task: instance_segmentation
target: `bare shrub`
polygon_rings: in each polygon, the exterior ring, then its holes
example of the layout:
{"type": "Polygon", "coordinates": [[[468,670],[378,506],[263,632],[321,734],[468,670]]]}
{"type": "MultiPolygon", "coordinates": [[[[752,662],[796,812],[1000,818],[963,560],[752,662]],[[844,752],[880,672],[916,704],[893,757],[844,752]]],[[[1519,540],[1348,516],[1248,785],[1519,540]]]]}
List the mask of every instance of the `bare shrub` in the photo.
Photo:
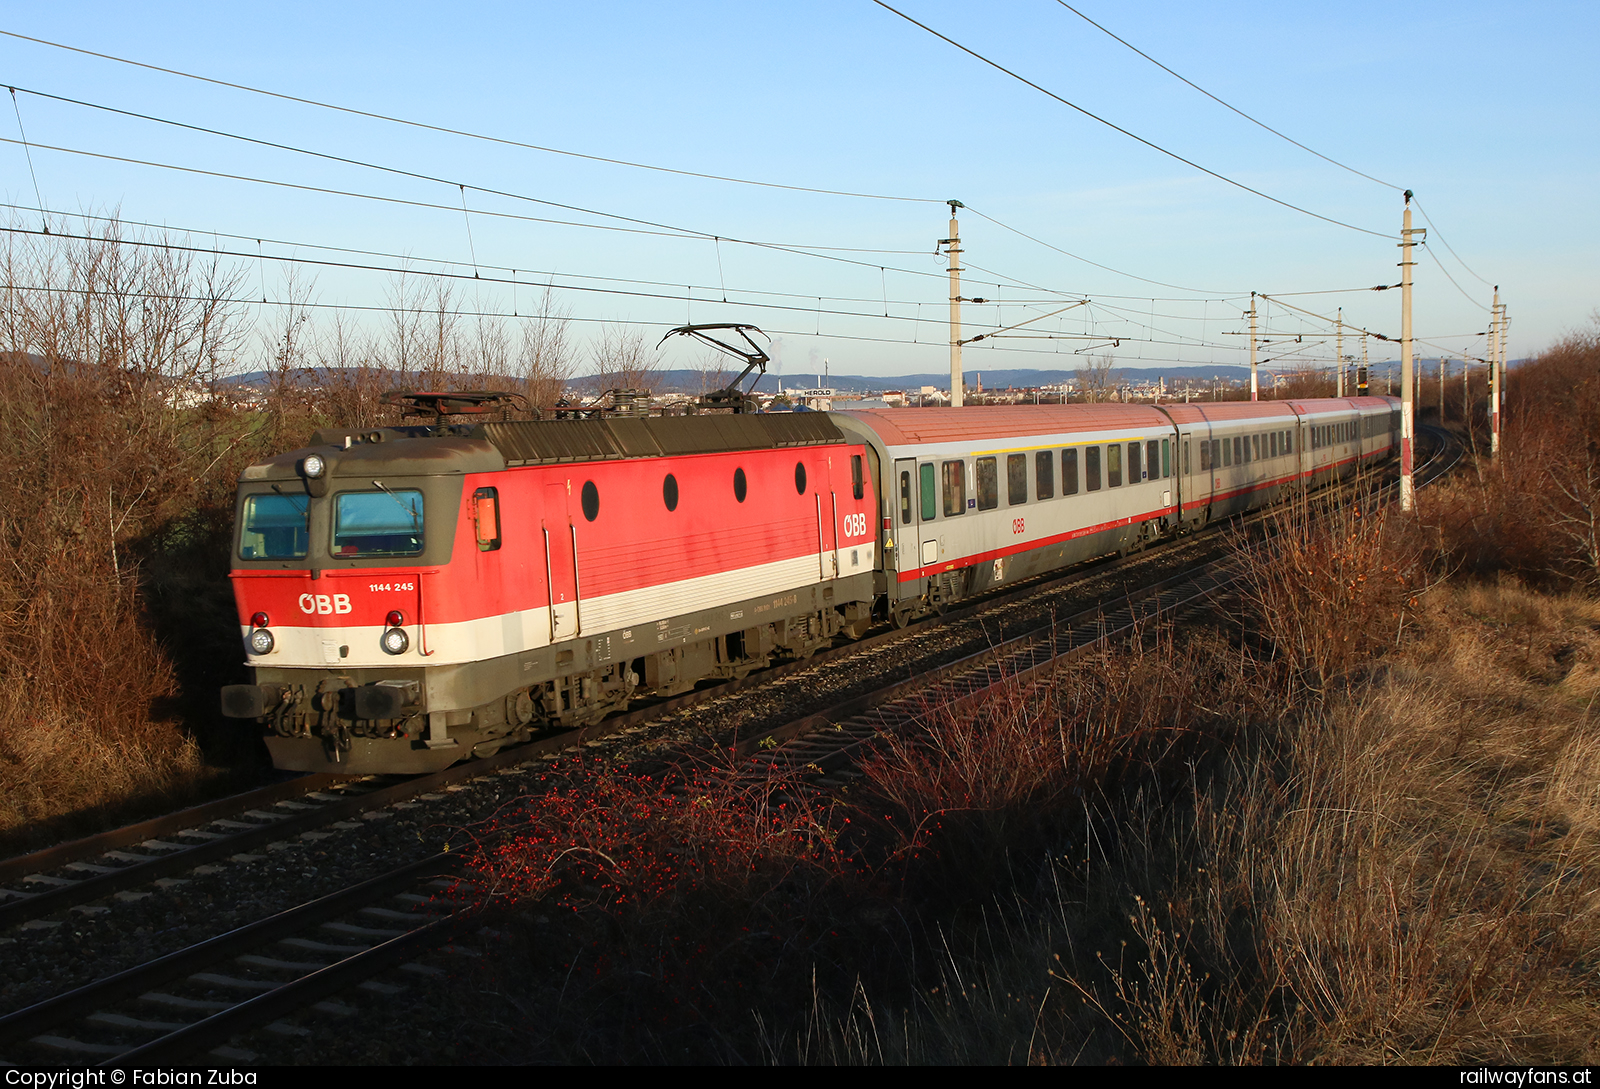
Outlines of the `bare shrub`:
{"type": "Polygon", "coordinates": [[[1251,544],[1241,534],[1234,539],[1244,578],[1245,596],[1264,633],[1297,674],[1318,692],[1383,648],[1395,645],[1428,575],[1419,544],[1394,524],[1388,509],[1363,502],[1300,498],[1266,513],[1261,541],[1251,544]]]}
{"type": "MultiPolygon", "coordinates": [[[[832,803],[805,790],[793,774],[736,775],[720,769],[669,773],[661,777],[580,763],[551,770],[560,785],[501,812],[472,863],[468,880],[482,889],[516,933],[514,969],[494,982],[519,1005],[539,1011],[534,1034],[567,1058],[578,1058],[588,1047],[615,1060],[737,1059],[743,1041],[726,1038],[729,1025],[742,1024],[751,1004],[789,1006],[801,999],[816,968],[813,958],[819,947],[842,952],[840,933],[862,909],[868,878],[844,843],[832,803]],[[529,959],[555,972],[525,973],[529,959]],[[564,1038],[552,1043],[548,1034],[559,1029],[564,1038]]],[[[870,957],[870,931],[856,936],[863,957],[870,957]]]]}
{"type": "Polygon", "coordinates": [[[133,795],[176,790],[197,770],[197,752],[175,718],[175,670],[150,629],[146,587],[155,553],[202,496],[221,485],[241,436],[215,424],[219,410],[209,387],[225,355],[242,340],[235,276],[214,262],[123,237],[114,223],[98,239],[11,239],[3,252],[5,281],[0,376],[0,681],[7,694],[0,704],[0,794],[7,798],[0,829],[133,795]]]}
{"type": "Polygon", "coordinates": [[[1067,667],[1048,680],[1005,683],[973,708],[926,707],[917,729],[886,734],[862,767],[872,799],[858,804],[886,811],[896,850],[904,854],[927,854],[920,873],[949,896],[986,895],[1016,860],[1027,866],[1082,813],[1085,800],[1108,788],[1121,776],[1160,763],[1194,743],[1196,732],[1208,719],[1195,702],[1196,657],[1173,649],[1169,632],[1102,650],[1067,667]]]}

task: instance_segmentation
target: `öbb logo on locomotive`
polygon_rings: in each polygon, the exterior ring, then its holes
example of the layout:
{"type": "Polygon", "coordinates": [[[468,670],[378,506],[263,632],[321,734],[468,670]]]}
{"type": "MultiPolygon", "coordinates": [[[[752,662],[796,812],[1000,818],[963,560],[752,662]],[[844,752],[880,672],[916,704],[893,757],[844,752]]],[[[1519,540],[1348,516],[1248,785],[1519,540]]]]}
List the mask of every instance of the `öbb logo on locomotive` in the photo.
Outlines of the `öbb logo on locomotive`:
{"type": "Polygon", "coordinates": [[[354,772],[427,772],[548,728],[588,725],[644,694],[675,695],[708,678],[733,677],[865,632],[880,620],[902,625],[969,595],[1105,554],[1130,551],[1272,501],[1291,488],[1322,485],[1397,449],[1398,401],[1390,397],[1246,403],[1012,406],[779,413],[709,411],[687,416],[638,415],[638,405],[582,418],[425,424],[318,432],[311,445],[248,467],[240,477],[231,574],[252,682],[223,689],[224,714],[259,723],[278,767],[354,772]]]}

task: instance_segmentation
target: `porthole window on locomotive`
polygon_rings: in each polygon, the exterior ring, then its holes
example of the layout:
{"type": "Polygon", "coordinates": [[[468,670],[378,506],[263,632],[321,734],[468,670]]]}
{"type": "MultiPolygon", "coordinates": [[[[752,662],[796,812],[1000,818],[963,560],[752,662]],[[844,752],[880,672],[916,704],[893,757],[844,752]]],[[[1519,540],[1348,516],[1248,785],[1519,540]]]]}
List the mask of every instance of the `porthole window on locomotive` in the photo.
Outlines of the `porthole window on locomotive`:
{"type": "Polygon", "coordinates": [[[586,481],[581,490],[581,509],[587,521],[593,522],[597,517],[599,509],[599,497],[597,488],[593,481],[586,481]]]}
{"type": "Polygon", "coordinates": [[[734,493],[737,501],[741,503],[745,501],[747,494],[747,480],[745,472],[742,468],[736,468],[733,479],[734,493]]]}
{"type": "Polygon", "coordinates": [[[670,511],[675,510],[679,500],[678,485],[674,475],[669,473],[665,476],[663,487],[663,497],[666,508],[670,511]]]}
{"type": "Polygon", "coordinates": [[[806,485],[807,479],[805,467],[802,462],[797,462],[795,469],[795,485],[797,493],[803,495],[806,490],[806,485]]]}

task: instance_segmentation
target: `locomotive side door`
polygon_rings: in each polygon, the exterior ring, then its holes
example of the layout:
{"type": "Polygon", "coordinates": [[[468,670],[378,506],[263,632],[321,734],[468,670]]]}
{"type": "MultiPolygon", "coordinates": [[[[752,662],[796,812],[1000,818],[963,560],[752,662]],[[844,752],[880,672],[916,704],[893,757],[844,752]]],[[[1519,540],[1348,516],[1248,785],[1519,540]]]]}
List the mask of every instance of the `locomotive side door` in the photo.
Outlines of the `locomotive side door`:
{"type": "Polygon", "coordinates": [[[838,578],[840,565],[839,548],[839,503],[832,478],[833,460],[830,455],[826,460],[826,495],[820,486],[815,492],[820,577],[823,581],[838,578]]]}
{"type": "Polygon", "coordinates": [[[567,487],[566,483],[547,483],[544,488],[542,531],[545,556],[550,624],[550,640],[552,644],[578,635],[580,621],[576,545],[576,530],[570,515],[567,487]]]}

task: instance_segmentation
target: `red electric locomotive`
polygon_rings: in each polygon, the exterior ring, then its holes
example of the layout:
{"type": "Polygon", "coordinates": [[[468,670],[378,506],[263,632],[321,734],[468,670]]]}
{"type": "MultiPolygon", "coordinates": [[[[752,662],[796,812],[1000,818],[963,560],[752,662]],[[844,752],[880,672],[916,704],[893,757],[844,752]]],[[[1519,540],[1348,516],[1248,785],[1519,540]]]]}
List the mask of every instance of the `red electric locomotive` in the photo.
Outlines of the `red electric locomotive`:
{"type": "Polygon", "coordinates": [[[301,770],[421,772],[493,750],[539,725],[582,725],[626,704],[634,692],[677,693],[706,677],[740,675],[780,655],[805,656],[843,632],[858,634],[869,624],[875,592],[877,500],[863,445],[849,441],[828,415],[799,413],[596,418],[321,432],[310,447],[247,468],[240,481],[234,584],[254,684],[224,689],[224,714],[262,720],[276,765],[301,770]]]}

